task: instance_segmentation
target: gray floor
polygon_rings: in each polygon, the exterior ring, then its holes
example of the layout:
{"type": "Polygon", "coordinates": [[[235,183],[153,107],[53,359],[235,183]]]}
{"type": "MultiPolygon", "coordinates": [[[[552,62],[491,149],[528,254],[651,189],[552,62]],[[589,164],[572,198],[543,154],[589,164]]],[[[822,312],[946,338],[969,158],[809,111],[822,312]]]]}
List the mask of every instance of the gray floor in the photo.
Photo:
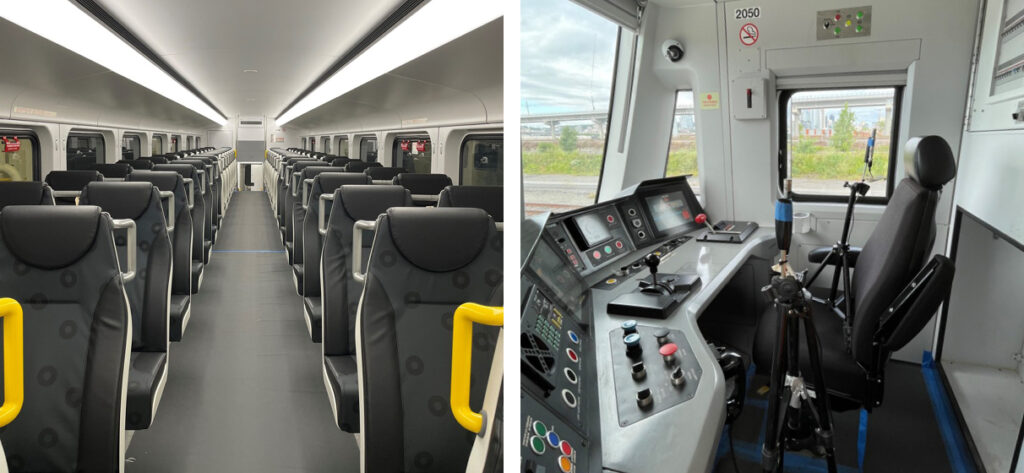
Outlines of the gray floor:
{"type": "Polygon", "coordinates": [[[201,293],[193,298],[192,315],[182,342],[171,344],[168,384],[151,429],[137,432],[128,450],[128,473],[244,472],[249,473],[358,472],[358,449],[353,437],[340,431],[331,421],[331,412],[321,375],[321,346],[310,341],[303,319],[300,296],[296,295],[266,194],[259,192],[243,192],[236,194],[224,218],[211,264],[207,266],[201,293]]]}

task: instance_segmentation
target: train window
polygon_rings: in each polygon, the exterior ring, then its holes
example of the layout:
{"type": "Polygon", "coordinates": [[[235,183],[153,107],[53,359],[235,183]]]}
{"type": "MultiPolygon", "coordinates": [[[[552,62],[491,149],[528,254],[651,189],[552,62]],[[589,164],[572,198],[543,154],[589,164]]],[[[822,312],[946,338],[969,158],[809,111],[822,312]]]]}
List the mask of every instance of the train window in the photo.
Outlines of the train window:
{"type": "Polygon", "coordinates": [[[521,141],[524,203],[526,215],[547,211],[565,211],[595,203],[603,164],[619,35],[619,26],[569,0],[523,0],[521,4],[521,141]]]}
{"type": "Polygon", "coordinates": [[[394,138],[393,148],[394,166],[404,168],[406,171],[414,173],[431,173],[431,164],[432,148],[430,138],[423,136],[402,136],[394,138]]]}
{"type": "Polygon", "coordinates": [[[337,150],[335,154],[339,156],[347,157],[349,153],[349,142],[347,136],[342,136],[337,139],[337,150]]]}
{"type": "Polygon", "coordinates": [[[195,147],[198,149],[202,147],[201,144],[201,137],[197,137],[199,136],[195,137],[195,147]]]}
{"type": "Polygon", "coordinates": [[[163,147],[164,141],[163,136],[157,135],[153,135],[152,139],[152,143],[151,156],[155,156],[163,154],[163,147]]]}
{"type": "Polygon", "coordinates": [[[141,155],[141,138],[139,135],[129,134],[124,134],[122,140],[122,151],[121,149],[122,158],[120,159],[131,160],[138,159],[141,155]]]}
{"type": "Polygon", "coordinates": [[[179,135],[174,135],[171,137],[170,146],[170,152],[177,152],[179,151],[179,147],[180,137],[179,135]]]}
{"type": "Polygon", "coordinates": [[[40,179],[40,150],[37,137],[32,133],[24,131],[0,130],[0,136],[4,137],[4,142],[0,144],[0,181],[31,181],[40,179]],[[12,151],[4,151],[10,149],[12,151]]]}
{"type": "Polygon", "coordinates": [[[105,140],[101,134],[72,133],[68,135],[66,151],[67,155],[67,170],[88,170],[92,164],[105,163],[105,140]]]}
{"type": "Polygon", "coordinates": [[[316,152],[316,138],[314,137],[310,137],[308,143],[309,141],[310,147],[310,151],[316,152]]]}
{"type": "Polygon", "coordinates": [[[870,189],[863,201],[873,203],[886,203],[892,190],[895,166],[889,166],[896,161],[897,147],[890,144],[897,141],[901,88],[882,88],[839,89],[784,91],[779,98],[785,106],[780,106],[780,140],[784,149],[779,154],[780,182],[787,177],[793,178],[793,195],[795,200],[812,201],[846,201],[849,192],[843,182],[867,179],[870,189]],[[865,167],[865,157],[869,141],[874,133],[874,150],[870,174],[865,167]]]}
{"type": "Polygon", "coordinates": [[[187,145],[187,150],[191,150],[194,149],[193,141],[193,137],[192,136],[188,136],[186,141],[187,145]]]}
{"type": "Polygon", "coordinates": [[[301,147],[304,151],[306,148],[307,141],[306,138],[301,138],[301,147]]]}
{"type": "Polygon", "coordinates": [[[377,139],[374,137],[364,137],[360,139],[359,160],[366,162],[377,162],[378,152],[377,139]]]}
{"type": "Polygon", "coordinates": [[[321,142],[322,148],[324,153],[330,154],[331,152],[331,148],[330,137],[323,137],[321,138],[321,142]]]}
{"type": "MultiPolygon", "coordinates": [[[[692,90],[682,90],[677,93],[665,174],[665,177],[670,177],[684,175],[698,175],[698,149],[696,127],[696,119],[694,109],[694,96],[692,90]]],[[[688,182],[696,195],[700,194],[699,183],[698,179],[692,179],[688,182]]]]}
{"type": "Polygon", "coordinates": [[[499,135],[479,135],[477,136],[470,136],[463,141],[460,153],[460,185],[487,186],[503,186],[503,137],[499,135]]]}

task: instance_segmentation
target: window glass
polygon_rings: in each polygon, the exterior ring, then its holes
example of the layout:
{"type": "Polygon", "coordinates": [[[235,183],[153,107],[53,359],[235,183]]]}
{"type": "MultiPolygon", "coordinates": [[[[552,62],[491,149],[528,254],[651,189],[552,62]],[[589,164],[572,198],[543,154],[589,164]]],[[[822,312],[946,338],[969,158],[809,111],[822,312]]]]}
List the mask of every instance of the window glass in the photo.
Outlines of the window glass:
{"type": "Polygon", "coordinates": [[[310,151],[316,151],[316,138],[312,137],[310,137],[309,140],[310,147],[310,151]]]}
{"type": "Polygon", "coordinates": [[[331,147],[330,138],[328,137],[321,137],[321,142],[323,150],[324,153],[329,154],[331,153],[331,147]]]}
{"type": "Polygon", "coordinates": [[[105,162],[105,156],[104,139],[102,135],[98,134],[91,134],[73,133],[68,136],[66,152],[67,154],[67,170],[89,170],[92,164],[101,163],[105,162]]]}
{"type": "Polygon", "coordinates": [[[151,152],[152,152],[151,156],[155,156],[163,154],[164,140],[163,136],[158,135],[154,135],[152,139],[152,148],[151,152]]]}
{"type": "Polygon", "coordinates": [[[499,136],[471,136],[462,143],[460,155],[460,185],[487,186],[503,186],[503,138],[499,136]]]}
{"type": "Polygon", "coordinates": [[[375,137],[363,137],[360,141],[360,149],[359,160],[367,162],[377,162],[378,153],[377,140],[375,137]]]}
{"type": "Polygon", "coordinates": [[[342,137],[338,139],[338,148],[335,154],[339,156],[347,157],[349,153],[349,143],[347,137],[342,137]]]}
{"type": "Polygon", "coordinates": [[[180,137],[179,135],[174,135],[171,137],[170,148],[170,152],[174,153],[179,151],[179,147],[180,137]]]}
{"type": "Polygon", "coordinates": [[[521,22],[521,125],[524,198],[526,215],[547,211],[565,211],[595,203],[604,156],[619,29],[617,25],[568,0],[522,0],[521,22]]]}
{"type": "Polygon", "coordinates": [[[195,137],[195,146],[197,149],[202,147],[201,142],[201,137],[197,137],[199,136],[195,137]]]}
{"type": "Polygon", "coordinates": [[[4,137],[13,142],[16,138],[20,145],[20,150],[7,152],[4,145],[0,143],[0,181],[27,181],[38,180],[39,164],[38,148],[35,136],[24,132],[20,133],[0,133],[4,137]]]}
{"type": "Polygon", "coordinates": [[[799,91],[785,94],[787,119],[785,125],[786,140],[783,167],[782,177],[792,177],[794,197],[806,200],[824,196],[828,200],[849,196],[849,190],[843,186],[845,182],[866,179],[870,187],[867,197],[886,199],[888,195],[888,181],[891,177],[890,159],[895,150],[892,146],[897,94],[896,88],[872,88],[868,89],[843,89],[799,91]],[[869,173],[865,165],[866,150],[873,131],[876,135],[871,169],[869,173]]]}
{"type": "Polygon", "coordinates": [[[193,137],[189,136],[188,138],[187,136],[187,150],[190,150],[194,149],[193,141],[193,137]]]}
{"type": "Polygon", "coordinates": [[[141,137],[138,135],[124,134],[122,140],[121,159],[130,160],[138,159],[141,155],[141,137]]]}
{"type": "Polygon", "coordinates": [[[393,148],[394,166],[402,168],[409,172],[416,173],[431,173],[431,166],[432,146],[428,137],[422,136],[395,137],[393,148]]]}
{"type": "MultiPolygon", "coordinates": [[[[698,151],[693,91],[685,90],[677,93],[665,176],[670,177],[682,175],[698,176],[698,151]]],[[[687,180],[696,195],[700,194],[699,179],[693,178],[687,180]]]]}
{"type": "Polygon", "coordinates": [[[306,138],[301,138],[301,147],[304,151],[306,148],[307,141],[306,138]]]}

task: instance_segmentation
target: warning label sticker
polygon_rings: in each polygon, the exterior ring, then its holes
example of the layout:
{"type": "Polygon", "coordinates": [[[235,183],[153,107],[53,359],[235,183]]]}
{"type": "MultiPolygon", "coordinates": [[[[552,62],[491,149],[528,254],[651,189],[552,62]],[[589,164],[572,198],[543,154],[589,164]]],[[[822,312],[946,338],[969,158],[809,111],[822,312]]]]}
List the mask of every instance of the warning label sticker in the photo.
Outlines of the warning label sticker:
{"type": "Polygon", "coordinates": [[[700,100],[700,105],[702,110],[711,110],[720,108],[719,101],[719,92],[708,92],[701,95],[700,100]]]}
{"type": "Polygon", "coordinates": [[[755,44],[758,40],[759,36],[759,31],[756,25],[749,23],[745,23],[740,29],[739,35],[742,43],[747,46],[751,46],[755,44]]]}

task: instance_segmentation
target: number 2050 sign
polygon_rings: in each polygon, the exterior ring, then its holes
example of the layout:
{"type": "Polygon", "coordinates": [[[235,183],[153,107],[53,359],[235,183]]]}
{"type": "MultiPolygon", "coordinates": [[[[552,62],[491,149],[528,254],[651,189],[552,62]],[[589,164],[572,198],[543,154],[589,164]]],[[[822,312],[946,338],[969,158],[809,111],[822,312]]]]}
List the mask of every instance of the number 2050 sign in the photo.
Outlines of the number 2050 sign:
{"type": "Polygon", "coordinates": [[[749,8],[740,8],[735,10],[735,19],[739,20],[744,19],[752,19],[759,18],[761,14],[761,11],[759,7],[751,7],[749,8]]]}

